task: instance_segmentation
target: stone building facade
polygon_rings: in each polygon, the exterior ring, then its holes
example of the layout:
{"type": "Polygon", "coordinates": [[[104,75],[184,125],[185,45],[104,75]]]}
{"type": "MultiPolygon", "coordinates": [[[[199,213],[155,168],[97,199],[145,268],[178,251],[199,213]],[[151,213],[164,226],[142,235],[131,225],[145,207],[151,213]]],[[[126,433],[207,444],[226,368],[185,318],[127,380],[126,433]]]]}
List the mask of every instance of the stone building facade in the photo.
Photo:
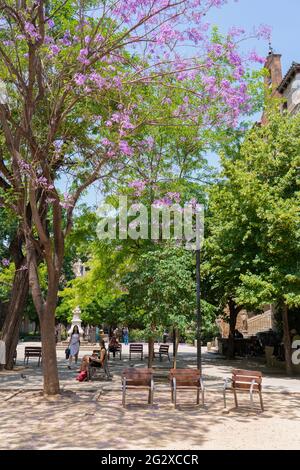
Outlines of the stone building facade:
{"type": "MultiPolygon", "coordinates": [[[[265,69],[269,72],[265,78],[265,85],[271,92],[271,96],[277,97],[282,99],[282,111],[287,110],[292,115],[293,115],[300,111],[300,63],[294,62],[292,64],[285,76],[283,76],[281,58],[281,54],[276,54],[271,50],[266,60],[265,69]]],[[[266,116],[263,114],[262,120],[262,124],[266,123],[266,116]]]]}

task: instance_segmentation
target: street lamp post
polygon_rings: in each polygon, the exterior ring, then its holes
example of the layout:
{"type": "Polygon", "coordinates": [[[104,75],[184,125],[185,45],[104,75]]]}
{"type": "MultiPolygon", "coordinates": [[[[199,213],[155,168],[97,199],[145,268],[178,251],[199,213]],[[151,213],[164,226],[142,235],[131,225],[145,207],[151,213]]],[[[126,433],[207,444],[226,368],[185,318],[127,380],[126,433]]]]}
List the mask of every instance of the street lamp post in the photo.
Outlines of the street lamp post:
{"type": "Polygon", "coordinates": [[[196,319],[197,328],[196,326],[197,347],[197,367],[201,374],[202,369],[201,352],[201,325],[202,321],[201,308],[201,296],[200,273],[200,248],[196,250],[196,292],[197,296],[196,297],[197,300],[196,319]]]}

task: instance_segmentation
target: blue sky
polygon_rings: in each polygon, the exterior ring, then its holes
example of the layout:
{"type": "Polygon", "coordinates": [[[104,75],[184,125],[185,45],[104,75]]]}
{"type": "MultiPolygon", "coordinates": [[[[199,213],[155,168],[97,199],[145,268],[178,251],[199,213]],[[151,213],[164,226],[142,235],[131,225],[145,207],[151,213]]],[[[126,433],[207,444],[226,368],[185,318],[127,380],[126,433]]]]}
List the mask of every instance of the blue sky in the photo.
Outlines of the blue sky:
{"type": "MultiPolygon", "coordinates": [[[[267,24],[273,28],[272,41],[274,52],[282,54],[283,68],[285,73],[289,67],[292,61],[300,61],[299,39],[300,19],[300,0],[238,0],[237,4],[234,0],[229,0],[228,4],[220,9],[216,10],[212,16],[215,23],[225,30],[233,26],[240,26],[247,30],[251,30],[252,26],[257,26],[261,24],[267,24]]],[[[256,50],[263,56],[267,54],[268,50],[264,41],[255,41],[256,50]]],[[[242,45],[246,50],[249,46],[249,42],[242,45]]]]}
{"type": "MultiPolygon", "coordinates": [[[[237,3],[233,0],[229,0],[228,4],[220,9],[216,10],[211,17],[213,22],[220,27],[222,31],[226,31],[233,26],[239,26],[250,32],[256,26],[266,24],[272,27],[272,46],[275,53],[282,54],[282,60],[283,74],[285,74],[293,61],[300,62],[299,36],[300,18],[300,0],[238,0],[237,3]]],[[[268,45],[265,41],[249,40],[241,44],[241,50],[247,51],[253,48],[264,58],[268,53],[268,45]]],[[[210,164],[218,167],[218,156],[212,154],[207,157],[210,164]]]]}
{"type": "MultiPolygon", "coordinates": [[[[226,31],[233,26],[238,26],[250,31],[256,26],[262,24],[266,24],[272,27],[272,45],[276,53],[282,54],[283,73],[285,74],[293,61],[300,62],[299,32],[300,28],[300,0],[239,0],[236,2],[233,0],[229,0],[228,4],[219,9],[215,9],[213,14],[209,14],[208,21],[219,26],[222,31],[226,31]]],[[[262,40],[260,41],[245,41],[240,47],[246,51],[255,47],[260,56],[266,56],[268,53],[268,44],[262,40]]],[[[100,193],[96,194],[95,188],[91,188],[88,195],[83,200],[92,205],[99,203],[101,198],[100,193]]],[[[218,157],[214,155],[209,155],[208,160],[211,165],[218,165],[218,157]]]]}

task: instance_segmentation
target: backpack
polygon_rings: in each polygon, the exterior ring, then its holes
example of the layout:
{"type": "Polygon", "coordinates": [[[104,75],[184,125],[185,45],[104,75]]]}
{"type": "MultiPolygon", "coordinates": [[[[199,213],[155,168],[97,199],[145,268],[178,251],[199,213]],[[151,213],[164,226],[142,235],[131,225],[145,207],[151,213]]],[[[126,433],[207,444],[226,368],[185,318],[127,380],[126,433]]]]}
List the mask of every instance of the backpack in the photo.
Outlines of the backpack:
{"type": "Polygon", "coordinates": [[[78,380],[80,382],[85,381],[87,377],[87,372],[85,371],[81,371],[76,378],[76,380],[78,380]]]}

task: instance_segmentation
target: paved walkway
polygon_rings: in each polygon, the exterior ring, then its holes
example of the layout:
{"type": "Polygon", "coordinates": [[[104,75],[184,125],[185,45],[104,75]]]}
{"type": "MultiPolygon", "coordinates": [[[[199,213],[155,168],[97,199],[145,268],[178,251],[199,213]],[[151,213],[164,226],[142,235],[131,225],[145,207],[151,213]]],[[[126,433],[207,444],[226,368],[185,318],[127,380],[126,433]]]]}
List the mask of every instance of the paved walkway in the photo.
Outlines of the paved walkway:
{"type": "MultiPolygon", "coordinates": [[[[239,359],[232,361],[227,360],[215,353],[208,353],[206,348],[202,348],[202,353],[203,371],[206,388],[213,390],[221,390],[225,377],[230,377],[233,368],[242,368],[262,371],[264,378],[263,384],[265,393],[266,392],[300,393],[300,377],[287,377],[283,369],[271,369],[266,366],[263,358],[239,359]]],[[[4,371],[0,372],[0,390],[16,390],[20,388],[33,389],[37,390],[42,389],[42,368],[37,366],[35,359],[30,359],[29,366],[24,368],[22,360],[24,356],[24,347],[27,345],[39,345],[39,343],[20,343],[17,350],[18,356],[17,366],[13,372],[4,371]]],[[[93,390],[98,388],[98,381],[80,383],[75,380],[79,364],[75,369],[75,364],[73,364],[73,370],[68,370],[67,366],[68,362],[64,359],[64,351],[60,348],[57,352],[60,383],[63,389],[78,390],[93,390]]],[[[129,347],[123,345],[123,349],[122,360],[111,358],[109,362],[110,370],[113,375],[111,386],[120,387],[120,377],[122,369],[131,365],[138,366],[143,365],[137,357],[129,362],[129,347]]],[[[178,367],[196,366],[196,347],[181,344],[179,347],[178,360],[178,367]]],[[[154,363],[155,375],[158,382],[167,383],[167,377],[170,364],[164,357],[162,364],[157,358],[154,363]]],[[[79,363],[84,354],[88,354],[92,352],[93,347],[89,350],[81,351],[79,357],[79,363]]],[[[146,358],[148,354],[146,343],[144,347],[146,358]]],[[[147,362],[147,358],[144,362],[146,367],[147,362]]]]}

